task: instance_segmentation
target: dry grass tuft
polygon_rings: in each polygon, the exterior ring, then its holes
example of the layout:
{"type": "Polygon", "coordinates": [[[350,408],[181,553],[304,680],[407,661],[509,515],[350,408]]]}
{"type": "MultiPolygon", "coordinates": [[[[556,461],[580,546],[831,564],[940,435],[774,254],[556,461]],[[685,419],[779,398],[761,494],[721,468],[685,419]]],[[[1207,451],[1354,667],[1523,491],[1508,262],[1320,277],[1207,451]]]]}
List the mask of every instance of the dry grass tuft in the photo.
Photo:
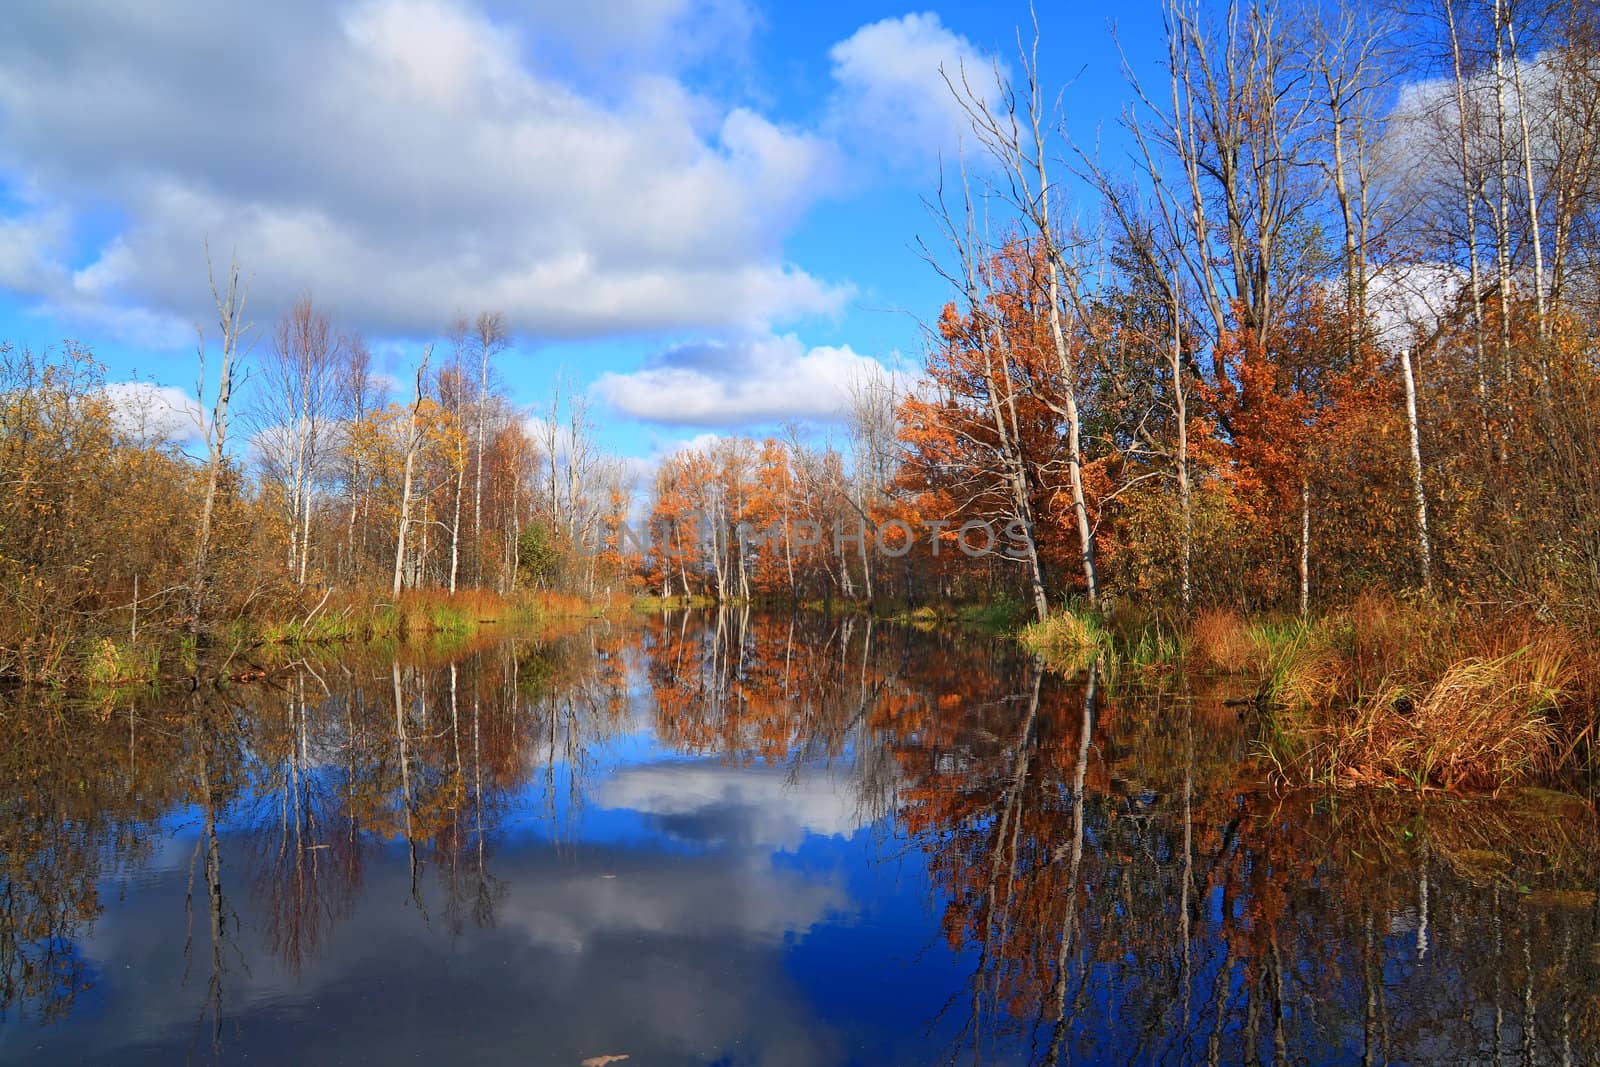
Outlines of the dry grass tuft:
{"type": "Polygon", "coordinates": [[[1313,741],[1308,757],[1335,780],[1349,782],[1399,780],[1418,786],[1483,789],[1513,784],[1553,770],[1562,755],[1557,716],[1574,679],[1572,648],[1562,636],[1551,634],[1502,655],[1468,657],[1449,666],[1435,680],[1415,687],[1394,683],[1370,692],[1349,716],[1306,727],[1313,741]]]}
{"type": "Polygon", "coordinates": [[[1275,699],[1294,707],[1326,707],[1338,702],[1350,689],[1354,681],[1351,659],[1331,636],[1326,628],[1304,630],[1282,648],[1273,667],[1272,684],[1275,699]]]}
{"type": "Polygon", "coordinates": [[[1189,623],[1187,635],[1188,652],[1196,663],[1203,668],[1230,674],[1246,673],[1259,668],[1258,646],[1243,618],[1237,612],[1221,609],[1206,609],[1197,613],[1189,623]]]}
{"type": "Polygon", "coordinates": [[[1362,593],[1342,616],[1348,626],[1351,682],[1375,683],[1391,677],[1414,660],[1430,635],[1436,616],[1413,605],[1401,604],[1388,594],[1369,591],[1362,593]]]}

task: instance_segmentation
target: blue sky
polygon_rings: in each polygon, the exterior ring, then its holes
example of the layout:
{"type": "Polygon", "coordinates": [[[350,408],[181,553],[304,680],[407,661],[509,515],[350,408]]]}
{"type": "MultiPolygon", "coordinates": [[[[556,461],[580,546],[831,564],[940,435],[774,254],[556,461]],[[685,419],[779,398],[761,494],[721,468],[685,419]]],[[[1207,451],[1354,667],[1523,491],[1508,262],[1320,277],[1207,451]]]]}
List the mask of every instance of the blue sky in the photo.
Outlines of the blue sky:
{"type": "MultiPolygon", "coordinates": [[[[138,377],[189,390],[195,377],[193,321],[208,321],[202,243],[235,248],[253,287],[253,320],[265,324],[307,290],[344,326],[361,330],[397,381],[457,310],[502,309],[516,334],[499,374],[515,401],[538,409],[558,372],[587,393],[605,446],[644,462],[703,433],[761,432],[793,418],[826,435],[846,383],[878,362],[913,370],[921,361],[922,331],[947,294],[913,244],[937,236],[920,199],[936,187],[939,153],[953,157],[960,124],[937,67],[999,58],[1013,73],[1026,4],[757,4],[739,0],[622,0],[575,6],[548,0],[367,0],[330,6],[309,0],[199,13],[176,0],[129,5],[108,1],[21,9],[0,47],[0,337],[39,348],[74,337],[100,356],[114,382],[138,377]]],[[[1149,76],[1159,78],[1160,8],[1152,1],[1130,10],[1106,3],[1057,4],[1041,12],[1043,84],[1061,94],[1063,125],[1074,141],[1116,152],[1115,119],[1128,96],[1110,26],[1114,18],[1127,56],[1149,76]]]]}

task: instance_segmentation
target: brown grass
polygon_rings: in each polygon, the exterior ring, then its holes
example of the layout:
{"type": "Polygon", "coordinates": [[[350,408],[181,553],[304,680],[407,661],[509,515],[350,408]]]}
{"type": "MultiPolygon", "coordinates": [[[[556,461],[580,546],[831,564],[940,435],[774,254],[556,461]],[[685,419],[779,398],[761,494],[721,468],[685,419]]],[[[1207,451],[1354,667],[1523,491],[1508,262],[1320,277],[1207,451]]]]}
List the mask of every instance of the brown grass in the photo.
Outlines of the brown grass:
{"type": "Polygon", "coordinates": [[[1571,645],[1560,635],[1548,634],[1505,654],[1460,658],[1432,680],[1412,687],[1395,681],[1368,693],[1353,709],[1300,725],[1311,741],[1306,758],[1312,768],[1345,783],[1396,781],[1443,788],[1493,789],[1536,778],[1555,770],[1564,754],[1559,720],[1575,674],[1571,645]]]}
{"type": "MultiPolygon", "coordinates": [[[[1545,780],[1592,762],[1599,656],[1569,630],[1529,614],[1475,613],[1437,602],[1411,602],[1369,592],[1347,608],[1302,627],[1261,625],[1248,629],[1263,664],[1263,692],[1274,708],[1266,747],[1289,778],[1349,784],[1395,784],[1452,789],[1493,790],[1512,783],[1545,780]]],[[[1238,644],[1237,627],[1213,623],[1200,634],[1213,645],[1224,638],[1238,644]]]]}
{"type": "Polygon", "coordinates": [[[1303,631],[1283,646],[1273,666],[1272,683],[1275,699],[1285,704],[1296,707],[1327,707],[1338,703],[1355,685],[1355,675],[1350,658],[1324,626],[1303,631]]]}
{"type": "Polygon", "coordinates": [[[1190,659],[1202,668],[1229,674],[1240,674],[1259,669],[1260,663],[1257,646],[1244,619],[1236,612],[1224,609],[1206,609],[1197,613],[1189,623],[1187,634],[1187,649],[1190,659]]]}

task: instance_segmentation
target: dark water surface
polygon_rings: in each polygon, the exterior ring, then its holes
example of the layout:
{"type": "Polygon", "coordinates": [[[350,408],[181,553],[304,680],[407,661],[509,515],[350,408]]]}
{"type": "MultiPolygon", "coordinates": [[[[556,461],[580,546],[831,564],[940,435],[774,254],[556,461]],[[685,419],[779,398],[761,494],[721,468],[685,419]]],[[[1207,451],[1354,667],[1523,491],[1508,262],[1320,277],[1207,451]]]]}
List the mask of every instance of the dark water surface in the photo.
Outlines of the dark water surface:
{"type": "Polygon", "coordinates": [[[1257,758],[1256,725],[1198,680],[1043,674],[1006,642],[839,619],[730,613],[668,616],[543,640],[509,638],[455,651],[319,658],[256,686],[53,710],[6,708],[0,840],[0,1061],[67,1063],[521,1063],[708,1064],[1600,1062],[1600,947],[1592,812],[1570,798],[1529,792],[1494,801],[1282,792],[1257,758]]]}

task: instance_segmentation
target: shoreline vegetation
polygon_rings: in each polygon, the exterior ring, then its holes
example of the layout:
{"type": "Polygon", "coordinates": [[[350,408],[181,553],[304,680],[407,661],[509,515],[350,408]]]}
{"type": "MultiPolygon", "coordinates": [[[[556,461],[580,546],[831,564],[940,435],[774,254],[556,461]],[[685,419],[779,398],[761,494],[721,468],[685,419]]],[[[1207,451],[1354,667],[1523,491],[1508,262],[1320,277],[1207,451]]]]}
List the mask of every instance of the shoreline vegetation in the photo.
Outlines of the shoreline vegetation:
{"type": "Polygon", "coordinates": [[[9,683],[26,693],[102,699],[131,689],[194,682],[203,672],[226,684],[264,681],[303,653],[421,643],[445,652],[487,636],[526,634],[542,640],[600,620],[623,622],[636,615],[687,610],[796,611],[869,615],[893,624],[928,629],[952,627],[1016,640],[1050,670],[1071,676],[1094,665],[1126,684],[1187,687],[1204,678],[1229,688],[1228,704],[1261,721],[1260,755],[1274,778],[1288,786],[1372,787],[1496,794],[1509,787],[1586,786],[1593,775],[1597,663],[1590,638],[1564,624],[1529,611],[1495,611],[1426,599],[1364,594],[1346,608],[1306,619],[1290,615],[1246,617],[1230,609],[1202,609],[1183,622],[1169,612],[1118,607],[1106,612],[1067,608],[1031,623],[1027,604],[1005,595],[983,602],[881,603],[837,597],[800,601],[774,596],[719,600],[712,594],[653,596],[632,591],[595,598],[548,590],[521,590],[509,596],[482,589],[381,591],[324,589],[319,595],[304,589],[282,601],[292,607],[272,621],[243,613],[217,620],[198,643],[182,617],[81,637],[44,659],[12,658],[30,669],[9,672],[9,683]]]}
{"type": "Polygon", "coordinates": [[[557,636],[574,626],[625,617],[634,607],[627,599],[588,600],[562,593],[530,592],[508,597],[484,590],[461,590],[454,594],[431,590],[403,591],[400,597],[356,591],[325,595],[306,611],[275,621],[240,618],[218,624],[202,648],[180,630],[91,637],[8,681],[27,691],[93,695],[130,687],[194,682],[201,674],[226,682],[251,682],[265,677],[287,654],[349,646],[364,649],[403,643],[428,642],[445,650],[492,633],[530,633],[542,638],[557,636]]]}
{"type": "Polygon", "coordinates": [[[1598,659],[1592,637],[1528,612],[1488,612],[1440,602],[1364,594],[1348,608],[1310,619],[1265,616],[1250,620],[1231,610],[1202,610],[1182,626],[1067,611],[1021,629],[1020,641],[1053,668],[1071,673],[1100,658],[1125,672],[1169,678],[1174,671],[1204,674],[1241,683],[1241,693],[1231,703],[1262,718],[1262,751],[1280,779],[1291,785],[1380,786],[1493,792],[1510,785],[1573,783],[1594,773],[1598,659]]]}

